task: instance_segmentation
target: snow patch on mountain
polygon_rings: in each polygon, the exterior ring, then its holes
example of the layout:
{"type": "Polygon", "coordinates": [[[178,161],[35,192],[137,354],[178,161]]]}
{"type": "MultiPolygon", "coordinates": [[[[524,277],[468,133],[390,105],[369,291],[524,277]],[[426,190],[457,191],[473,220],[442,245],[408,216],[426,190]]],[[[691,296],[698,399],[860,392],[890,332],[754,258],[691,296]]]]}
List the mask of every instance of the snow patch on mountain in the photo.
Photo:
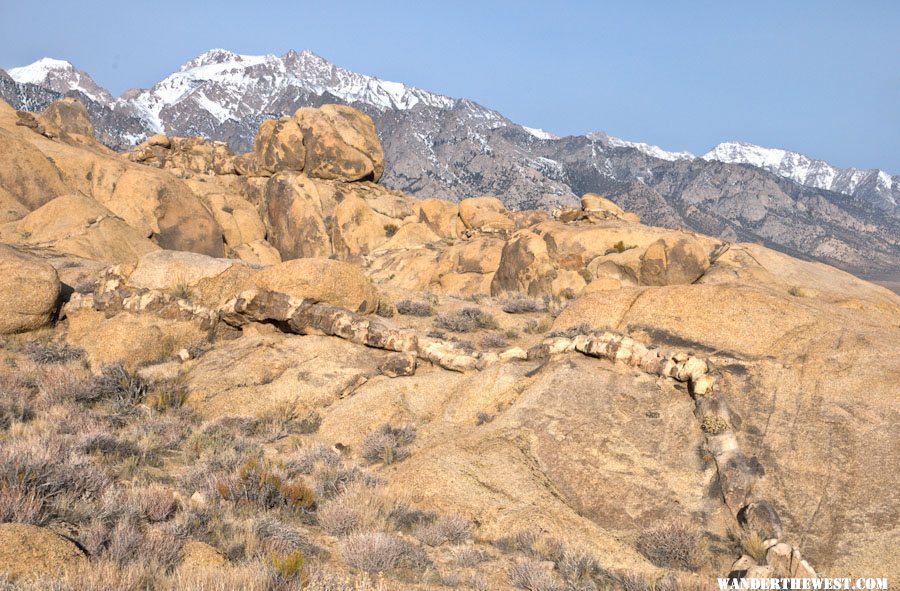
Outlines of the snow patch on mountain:
{"type": "Polygon", "coordinates": [[[524,130],[535,137],[542,140],[552,140],[559,139],[559,136],[558,136],[540,128],[534,128],[523,126],[524,130]]]}
{"type": "Polygon", "coordinates": [[[6,71],[16,82],[23,83],[41,84],[51,72],[59,71],[74,70],[74,66],[69,62],[51,58],[42,58],[26,66],[12,68],[6,71]]]}
{"type": "Polygon", "coordinates": [[[395,109],[400,110],[412,109],[420,104],[444,109],[453,107],[457,101],[449,97],[417,89],[398,82],[385,81],[341,68],[307,50],[300,52],[291,51],[282,56],[268,55],[257,56],[239,54],[222,49],[213,49],[186,63],[180,69],[150,89],[138,92],[131,102],[142,116],[155,131],[165,132],[163,109],[193,99],[201,109],[207,111],[220,122],[230,118],[239,119],[242,105],[250,102],[263,108],[293,87],[318,95],[330,94],[348,103],[363,103],[381,110],[395,109]],[[215,92],[196,94],[200,88],[215,87],[215,92]]]}
{"type": "Polygon", "coordinates": [[[12,68],[6,71],[12,79],[18,83],[23,84],[30,83],[62,93],[73,91],[80,91],[91,99],[103,103],[108,103],[112,101],[111,95],[100,87],[96,83],[91,77],[75,68],[73,64],[67,61],[44,57],[26,66],[12,68]]]}
{"type": "Polygon", "coordinates": [[[667,151],[657,146],[645,143],[628,141],[617,137],[611,136],[604,132],[595,132],[586,135],[589,139],[599,141],[609,147],[614,148],[632,148],[655,158],[669,161],[688,160],[693,160],[696,156],[689,152],[684,151],[678,152],[667,151]]]}
{"type": "Polygon", "coordinates": [[[788,150],[764,147],[744,142],[722,142],[702,156],[703,159],[735,164],[747,164],[758,167],[802,185],[852,195],[866,187],[870,187],[885,201],[893,206],[898,204],[894,192],[900,192],[900,180],[881,170],[867,170],[852,168],[843,169],[834,166],[825,161],[812,159],[802,154],[788,150]]]}

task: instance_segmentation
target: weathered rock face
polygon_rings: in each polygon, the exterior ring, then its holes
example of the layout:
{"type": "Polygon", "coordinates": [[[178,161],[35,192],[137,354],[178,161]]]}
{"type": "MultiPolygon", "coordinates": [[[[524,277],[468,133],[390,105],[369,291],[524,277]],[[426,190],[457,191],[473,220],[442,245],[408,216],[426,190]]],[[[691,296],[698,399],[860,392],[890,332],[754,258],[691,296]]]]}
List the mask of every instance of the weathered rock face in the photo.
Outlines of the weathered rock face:
{"type": "Polygon", "coordinates": [[[303,143],[303,135],[296,120],[291,117],[284,117],[277,120],[266,120],[261,125],[254,142],[253,156],[257,165],[261,170],[270,174],[285,171],[303,171],[306,165],[306,149],[303,143]]]}
{"type": "Polygon", "coordinates": [[[302,133],[306,154],[306,163],[304,169],[309,176],[333,180],[353,181],[365,179],[378,182],[384,170],[384,155],[371,118],[353,108],[340,105],[325,105],[318,109],[301,108],[293,115],[302,133]]]}
{"type": "Polygon", "coordinates": [[[49,105],[40,115],[40,119],[46,132],[50,132],[58,137],[73,136],[80,136],[94,143],[94,128],[87,110],[79,100],[72,98],[64,98],[49,105]]]}
{"type": "Polygon", "coordinates": [[[127,162],[111,152],[54,140],[20,127],[16,133],[11,129],[8,114],[0,113],[0,150],[9,149],[0,168],[0,186],[29,209],[34,209],[61,195],[77,193],[92,197],[145,237],[150,237],[163,248],[199,252],[213,256],[224,256],[222,231],[211,214],[184,182],[163,171],[127,162]]]}
{"type": "Polygon", "coordinates": [[[479,230],[487,232],[496,232],[513,231],[515,225],[501,201],[495,197],[489,196],[483,196],[461,200],[459,204],[459,217],[466,228],[473,230],[479,230]]]}
{"type": "Polygon", "coordinates": [[[187,173],[210,174],[235,174],[235,156],[224,142],[213,141],[195,137],[189,138],[173,137],[157,134],[135,147],[128,155],[130,161],[159,168],[170,169],[176,174],[182,175],[187,173]]]}
{"type": "Polygon", "coordinates": [[[4,129],[0,129],[0,184],[7,195],[22,205],[27,210],[33,210],[56,197],[71,192],[63,181],[59,171],[50,160],[30,143],[10,133],[4,129]]]}
{"type": "Polygon", "coordinates": [[[708,254],[698,241],[690,238],[681,238],[677,240],[671,238],[659,240],[648,247],[641,258],[640,281],[642,285],[675,285],[692,283],[701,277],[709,267],[708,254]]]}
{"type": "Polygon", "coordinates": [[[95,200],[79,195],[66,195],[57,198],[30,213],[17,222],[6,227],[0,226],[0,240],[22,244],[49,247],[58,252],[110,264],[135,263],[143,255],[160,248],[95,200]]]}
{"type": "Polygon", "coordinates": [[[291,117],[264,121],[256,135],[252,152],[235,159],[235,172],[248,176],[269,176],[281,172],[302,172],[313,178],[351,182],[362,180],[379,181],[384,170],[384,154],[372,120],[366,115],[348,106],[328,104],[317,108],[301,108],[291,117]]]}
{"type": "MultiPolygon", "coordinates": [[[[34,147],[59,173],[68,193],[31,213],[5,184],[0,201],[17,220],[0,227],[0,240],[28,244],[30,255],[3,246],[18,273],[28,258],[27,280],[52,271],[39,256],[66,273],[95,280],[67,297],[54,336],[84,349],[92,370],[118,360],[149,379],[179,378],[189,391],[187,404],[204,418],[269,415],[282,409],[321,416],[320,432],[298,436],[301,443],[341,444],[344,456],[358,457],[364,435],[384,423],[416,425],[419,434],[410,458],[379,473],[416,494],[428,509],[462,513],[478,523],[478,537],[495,538],[523,529],[539,529],[611,558],[616,568],[658,574],[635,548],[634,537],[650,523],[692,519],[716,540],[734,526],[789,540],[802,539],[803,555],[826,572],[870,574],[893,564],[898,533],[894,478],[864,479],[897,461],[896,359],[900,356],[900,304],[895,296],[825,266],[805,263],[756,246],[646,226],[598,195],[584,195],[581,208],[562,211],[553,219],[535,212],[508,213],[490,196],[454,203],[419,201],[353,176],[377,167],[359,121],[315,113],[265,124],[257,150],[239,160],[258,173],[187,175],[187,169],[142,167],[82,145],[68,144],[24,128],[0,130],[34,147]],[[196,219],[208,219],[226,248],[214,257],[178,250],[156,250],[167,228],[196,229],[196,219]],[[478,329],[453,323],[477,307],[493,319],[478,329]],[[528,306],[508,314],[513,297],[525,294],[528,306]],[[306,132],[326,139],[311,149],[306,132]],[[410,305],[393,306],[382,293],[410,305]]],[[[738,561],[745,572],[811,573],[798,548],[772,541],[766,565],[738,561]]],[[[54,316],[58,286],[39,310],[13,330],[38,327],[54,316]]],[[[14,279],[9,297],[16,307],[39,291],[14,279]]],[[[260,444],[275,455],[283,444],[260,444]]]]}
{"type": "Polygon", "coordinates": [[[284,260],[306,257],[329,257],[332,253],[331,239],[323,218],[334,209],[324,187],[308,177],[294,172],[276,174],[266,183],[265,196],[265,217],[268,230],[268,240],[280,253],[284,260]]]}
{"type": "Polygon", "coordinates": [[[220,275],[237,263],[236,261],[210,257],[195,253],[178,251],[162,250],[143,256],[127,279],[127,285],[132,288],[171,291],[177,291],[191,288],[202,280],[220,275]]]}
{"type": "Polygon", "coordinates": [[[90,309],[82,309],[68,316],[68,330],[66,338],[69,343],[84,350],[91,368],[96,371],[109,364],[120,363],[132,371],[145,364],[174,358],[178,351],[203,340],[206,334],[197,323],[188,320],[162,318],[158,315],[147,313],[122,312],[110,317],[90,309]]]}
{"type": "Polygon", "coordinates": [[[370,313],[376,310],[381,297],[369,279],[355,266],[344,262],[327,259],[306,258],[289,261],[263,269],[254,276],[253,282],[258,288],[283,293],[295,298],[334,304],[360,313],[370,313]]]}
{"type": "Polygon", "coordinates": [[[36,329],[46,325],[51,321],[56,311],[60,295],[60,284],[57,273],[53,267],[37,258],[6,245],[0,244],[0,310],[0,335],[36,329]]]}
{"type": "Polygon", "coordinates": [[[884,540],[896,540],[897,510],[889,507],[891,494],[883,480],[867,484],[864,491],[850,484],[854,474],[874,472],[896,461],[897,411],[892,386],[896,381],[900,314],[900,305],[877,303],[893,296],[870,285],[866,293],[848,277],[843,285],[838,275],[830,287],[815,282],[823,291],[811,297],[790,296],[790,281],[813,281],[819,270],[815,264],[795,262],[783,267],[782,256],[754,246],[732,246],[732,250],[714,263],[712,276],[694,285],[628,289],[586,295],[572,303],[558,318],[554,328],[562,329],[584,323],[595,328],[618,328],[653,340],[678,344],[711,353],[711,362],[726,373],[722,391],[734,411],[729,422],[739,426],[736,436],[751,466],[755,458],[765,469],[752,488],[754,495],[769,500],[781,516],[778,522],[761,508],[747,509],[741,516],[750,527],[770,533],[782,529],[804,537],[803,551],[812,564],[861,575],[884,555],[884,540]],[[744,261],[743,283],[734,284],[738,259],[744,261]],[[745,248],[761,256],[743,258],[745,248]],[[870,535],[871,527],[880,528],[877,540],[870,535]],[[820,429],[823,424],[830,426],[826,436],[820,429]]]}
{"type": "Polygon", "coordinates": [[[57,575],[85,560],[85,555],[74,543],[44,528],[18,523],[2,523],[0,527],[0,573],[9,575],[13,580],[32,581],[45,579],[53,575],[57,575]]]}
{"type": "Polygon", "coordinates": [[[551,283],[555,275],[555,267],[551,261],[546,243],[540,236],[528,230],[521,230],[513,235],[503,248],[500,263],[491,283],[491,294],[497,296],[510,292],[519,292],[535,296],[552,292],[551,283]]]}
{"type": "Polygon", "coordinates": [[[209,193],[201,197],[213,215],[216,221],[222,229],[224,242],[231,251],[241,245],[266,239],[266,228],[254,205],[239,195],[230,193],[209,193]]]}

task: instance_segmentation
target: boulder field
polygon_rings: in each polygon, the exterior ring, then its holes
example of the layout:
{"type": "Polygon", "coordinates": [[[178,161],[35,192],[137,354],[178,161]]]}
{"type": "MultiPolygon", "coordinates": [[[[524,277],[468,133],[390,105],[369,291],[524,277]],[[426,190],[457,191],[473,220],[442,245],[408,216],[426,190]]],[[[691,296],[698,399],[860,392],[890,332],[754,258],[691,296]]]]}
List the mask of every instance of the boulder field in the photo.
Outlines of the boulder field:
{"type": "MultiPolygon", "coordinates": [[[[260,453],[273,458],[288,448],[339,450],[343,457],[363,461],[369,433],[389,424],[415,426],[415,437],[398,457],[372,468],[376,476],[429,512],[459,515],[473,525],[473,546],[526,530],[563,540],[597,556],[606,569],[656,578],[672,570],[648,553],[644,534],[656,524],[691,522],[702,535],[709,557],[693,571],[710,576],[900,576],[900,297],[829,266],[794,259],[761,246],[649,226],[600,195],[585,194],[579,209],[510,212],[490,194],[453,202],[412,197],[378,185],[385,159],[371,119],[350,107],[327,105],[261,124],[252,152],[235,155],[221,142],[156,135],[122,156],[99,145],[81,103],[67,98],[38,115],[18,113],[0,101],[0,335],[12,361],[0,370],[1,384],[14,383],[21,344],[47,341],[79,352],[84,373],[101,376],[116,364],[148,385],[176,383],[197,426],[232,420],[269,421],[274,414],[316,418],[315,427],[265,440],[260,453]],[[757,537],[756,551],[728,543],[757,537]]],[[[0,575],[26,577],[97,559],[76,532],[51,527],[65,520],[56,513],[32,525],[0,523],[0,537],[26,540],[27,562],[0,552],[0,575]]],[[[489,588],[562,588],[523,586],[517,567],[491,549],[480,572],[489,588]]],[[[189,532],[183,563],[202,549],[218,569],[241,568],[225,548],[189,532]]],[[[347,540],[318,515],[305,525],[335,565],[347,540]]],[[[17,414],[15,431],[0,411],[0,441],[37,426],[17,414]]],[[[541,576],[568,578],[564,559],[543,558],[541,576]]],[[[196,502],[207,493],[197,484],[176,493],[196,502]]],[[[397,579],[395,588],[443,588],[433,581],[422,587],[397,579]]]]}

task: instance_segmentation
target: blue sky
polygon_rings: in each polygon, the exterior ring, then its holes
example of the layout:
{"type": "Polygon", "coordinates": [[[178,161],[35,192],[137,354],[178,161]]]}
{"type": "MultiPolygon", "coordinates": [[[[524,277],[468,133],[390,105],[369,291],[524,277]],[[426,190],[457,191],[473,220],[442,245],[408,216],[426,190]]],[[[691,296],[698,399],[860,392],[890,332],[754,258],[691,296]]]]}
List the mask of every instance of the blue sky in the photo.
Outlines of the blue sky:
{"type": "Polygon", "coordinates": [[[204,50],[218,46],[242,53],[276,53],[307,48],[346,68],[454,96],[471,98],[523,124],[563,135],[602,130],[628,140],[649,142],[670,149],[702,153],[720,141],[737,140],[791,149],[844,166],[878,167],[900,175],[900,1],[833,2],[822,0],[683,2],[646,1],[594,2],[463,1],[455,2],[269,2],[264,8],[246,0],[209,2],[42,2],[39,8],[21,1],[0,0],[0,67],[23,65],[44,56],[70,60],[115,94],[134,86],[149,86],[204,50]]]}

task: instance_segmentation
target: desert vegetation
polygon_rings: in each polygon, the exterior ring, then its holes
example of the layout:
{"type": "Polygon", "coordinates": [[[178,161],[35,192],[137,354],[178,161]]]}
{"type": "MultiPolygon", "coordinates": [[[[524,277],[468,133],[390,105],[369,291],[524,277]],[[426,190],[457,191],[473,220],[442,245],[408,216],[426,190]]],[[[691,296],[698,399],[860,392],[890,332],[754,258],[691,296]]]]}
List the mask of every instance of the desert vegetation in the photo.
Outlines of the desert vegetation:
{"type": "MultiPolygon", "coordinates": [[[[53,580],[25,583],[0,582],[0,589],[147,589],[224,589],[236,584],[248,589],[388,589],[395,583],[426,581],[435,587],[489,589],[498,576],[513,588],[531,590],[629,588],[629,575],[605,570],[593,555],[535,531],[524,531],[493,540],[479,540],[475,523],[464,515],[427,510],[410,503],[376,468],[401,462],[415,452],[416,426],[384,424],[366,435],[355,455],[313,441],[319,419],[278,409],[259,418],[226,417],[204,422],[183,404],[184,384],[167,380],[151,385],[121,365],[107,366],[95,375],[86,368],[82,351],[39,342],[3,350],[5,367],[0,382],[0,522],[69,527],[64,534],[86,552],[86,561],[53,580]]],[[[697,539],[682,532],[657,531],[637,545],[654,561],[676,569],[691,568],[697,539]]]]}

